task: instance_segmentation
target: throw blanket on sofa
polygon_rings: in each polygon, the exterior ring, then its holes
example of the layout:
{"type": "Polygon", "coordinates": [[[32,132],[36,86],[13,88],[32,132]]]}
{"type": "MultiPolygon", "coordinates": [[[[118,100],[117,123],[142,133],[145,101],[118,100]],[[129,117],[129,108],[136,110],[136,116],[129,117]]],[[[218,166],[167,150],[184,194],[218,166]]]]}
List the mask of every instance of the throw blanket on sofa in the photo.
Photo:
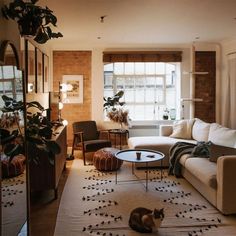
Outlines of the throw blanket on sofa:
{"type": "Polygon", "coordinates": [[[187,154],[191,154],[194,148],[195,146],[196,148],[196,144],[193,144],[185,142],[178,142],[172,146],[169,151],[170,160],[169,167],[169,175],[175,175],[176,177],[180,177],[181,175],[181,166],[180,162],[179,162],[182,155],[187,154]]]}

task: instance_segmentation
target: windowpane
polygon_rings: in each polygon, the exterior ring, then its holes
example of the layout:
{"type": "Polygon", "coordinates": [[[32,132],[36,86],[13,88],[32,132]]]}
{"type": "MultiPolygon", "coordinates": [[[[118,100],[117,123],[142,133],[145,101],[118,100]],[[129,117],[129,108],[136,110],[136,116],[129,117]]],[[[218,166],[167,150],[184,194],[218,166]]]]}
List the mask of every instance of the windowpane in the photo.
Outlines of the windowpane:
{"type": "Polygon", "coordinates": [[[135,74],[145,74],[145,64],[141,62],[137,62],[136,64],[135,62],[135,74]]]}
{"type": "Polygon", "coordinates": [[[145,111],[144,113],[145,106],[143,105],[136,105],[135,108],[134,114],[135,120],[144,120],[145,118],[145,111]]]}
{"type": "Polygon", "coordinates": [[[156,63],[156,74],[165,74],[165,63],[156,63]]]}
{"type": "Polygon", "coordinates": [[[164,86],[164,81],[163,77],[157,77],[156,80],[156,84],[158,88],[163,88],[164,86]]]}
{"type": "Polygon", "coordinates": [[[145,63],[146,74],[150,74],[154,75],[155,73],[155,63],[145,63]]]}
{"type": "Polygon", "coordinates": [[[169,89],[167,89],[166,92],[166,101],[167,107],[171,108],[175,108],[176,106],[176,99],[172,99],[176,97],[175,89],[171,88],[169,89]]]}
{"type": "Polygon", "coordinates": [[[117,91],[120,90],[124,90],[124,83],[125,79],[121,77],[119,77],[116,79],[116,83],[117,91]]]}
{"type": "Polygon", "coordinates": [[[145,101],[148,102],[154,103],[155,101],[155,89],[151,88],[152,89],[147,89],[145,95],[145,101]]]}
{"type": "Polygon", "coordinates": [[[109,64],[104,65],[104,71],[108,71],[113,72],[113,63],[109,63],[109,64]]]}
{"type": "Polygon", "coordinates": [[[154,118],[154,104],[152,105],[146,105],[145,108],[145,120],[153,120],[154,118]]]}
{"type": "Polygon", "coordinates": [[[3,68],[3,78],[6,79],[13,79],[14,77],[14,70],[13,66],[5,66],[1,67],[3,68]]]}
{"type": "Polygon", "coordinates": [[[156,78],[154,77],[147,77],[146,80],[146,86],[148,89],[151,88],[155,88],[156,86],[156,78]]]}
{"type": "Polygon", "coordinates": [[[114,63],[114,74],[124,74],[124,63],[114,63]]]}
{"type": "Polygon", "coordinates": [[[163,103],[164,101],[164,91],[160,89],[157,89],[156,96],[156,102],[159,103],[163,103]]]}
{"type": "Polygon", "coordinates": [[[134,63],[125,63],[125,74],[131,75],[129,74],[134,74],[134,63]]]}
{"type": "Polygon", "coordinates": [[[176,72],[179,71],[180,63],[154,63],[156,62],[142,63],[125,62],[123,63],[111,63],[104,66],[104,97],[112,96],[120,90],[124,90],[124,95],[121,100],[125,102],[125,106],[123,108],[128,110],[131,120],[156,120],[163,119],[163,114],[165,109],[176,109],[176,114],[178,118],[180,103],[180,98],[176,95],[180,96],[180,92],[176,91],[179,79],[176,72]],[[114,73],[112,70],[114,67],[114,73]]]}
{"type": "Polygon", "coordinates": [[[125,89],[134,89],[134,78],[126,78],[125,81],[125,89]]]}
{"type": "Polygon", "coordinates": [[[104,97],[110,97],[114,95],[113,90],[110,90],[106,89],[105,91],[104,89],[104,97]]]}
{"type": "Polygon", "coordinates": [[[109,89],[113,89],[113,74],[109,73],[105,73],[104,78],[104,88],[109,89]]]}
{"type": "Polygon", "coordinates": [[[138,102],[136,103],[141,102],[143,103],[144,102],[145,90],[143,89],[136,89],[135,92],[135,102],[138,102]]]}
{"type": "Polygon", "coordinates": [[[167,63],[166,64],[166,74],[171,74],[173,70],[174,72],[175,70],[175,65],[167,63]]]}
{"type": "Polygon", "coordinates": [[[137,78],[135,78],[135,85],[136,89],[144,88],[145,84],[145,82],[144,77],[139,78],[141,77],[137,78]]]}
{"type": "Polygon", "coordinates": [[[135,98],[135,91],[133,88],[132,90],[130,89],[126,90],[125,91],[125,102],[128,102],[126,103],[131,102],[133,103],[135,100],[134,96],[135,98]]]}

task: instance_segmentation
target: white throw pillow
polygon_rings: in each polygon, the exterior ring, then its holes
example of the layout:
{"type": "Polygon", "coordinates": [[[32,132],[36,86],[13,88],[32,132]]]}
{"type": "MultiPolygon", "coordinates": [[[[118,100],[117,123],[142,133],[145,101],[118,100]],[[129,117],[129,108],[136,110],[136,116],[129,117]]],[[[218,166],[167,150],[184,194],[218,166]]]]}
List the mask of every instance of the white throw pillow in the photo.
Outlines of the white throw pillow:
{"type": "Polygon", "coordinates": [[[230,129],[222,126],[216,123],[212,123],[210,126],[209,136],[208,140],[214,143],[215,144],[228,147],[234,147],[236,142],[236,130],[230,129]]]}
{"type": "Polygon", "coordinates": [[[210,127],[210,123],[207,123],[197,118],[195,118],[195,121],[192,128],[192,138],[197,141],[203,141],[207,142],[208,140],[209,133],[210,127]]]}
{"type": "Polygon", "coordinates": [[[173,125],[173,131],[170,137],[184,139],[192,139],[192,127],[194,123],[195,120],[193,119],[187,119],[189,120],[184,120],[176,121],[173,125]]]}

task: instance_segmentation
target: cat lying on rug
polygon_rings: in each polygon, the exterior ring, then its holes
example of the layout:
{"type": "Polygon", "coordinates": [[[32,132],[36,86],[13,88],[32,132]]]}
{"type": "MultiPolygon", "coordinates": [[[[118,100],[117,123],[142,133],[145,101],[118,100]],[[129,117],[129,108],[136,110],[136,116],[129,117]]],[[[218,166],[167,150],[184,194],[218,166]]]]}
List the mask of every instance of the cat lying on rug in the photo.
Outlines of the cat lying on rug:
{"type": "Polygon", "coordinates": [[[134,230],[138,232],[145,233],[149,233],[156,232],[160,226],[162,221],[164,218],[164,210],[163,208],[159,210],[160,209],[154,209],[153,211],[149,209],[141,207],[140,207],[133,209],[130,215],[129,222],[129,226],[134,230]]]}

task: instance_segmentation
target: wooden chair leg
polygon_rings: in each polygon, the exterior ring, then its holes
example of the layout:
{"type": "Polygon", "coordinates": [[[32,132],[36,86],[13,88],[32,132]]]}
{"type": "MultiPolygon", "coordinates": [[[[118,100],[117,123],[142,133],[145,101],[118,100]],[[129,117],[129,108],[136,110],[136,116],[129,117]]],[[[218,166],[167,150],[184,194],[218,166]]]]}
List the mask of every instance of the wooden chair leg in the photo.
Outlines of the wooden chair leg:
{"type": "Polygon", "coordinates": [[[84,143],[82,143],[82,154],[83,156],[84,166],[86,166],[86,158],[85,154],[84,143]]]}
{"type": "Polygon", "coordinates": [[[73,138],[72,151],[71,156],[75,155],[74,154],[74,150],[75,146],[76,137],[75,134],[73,138]]]}
{"type": "Polygon", "coordinates": [[[82,152],[83,156],[84,166],[86,166],[86,165],[85,152],[83,151],[82,150],[83,154],[82,152]]]}

